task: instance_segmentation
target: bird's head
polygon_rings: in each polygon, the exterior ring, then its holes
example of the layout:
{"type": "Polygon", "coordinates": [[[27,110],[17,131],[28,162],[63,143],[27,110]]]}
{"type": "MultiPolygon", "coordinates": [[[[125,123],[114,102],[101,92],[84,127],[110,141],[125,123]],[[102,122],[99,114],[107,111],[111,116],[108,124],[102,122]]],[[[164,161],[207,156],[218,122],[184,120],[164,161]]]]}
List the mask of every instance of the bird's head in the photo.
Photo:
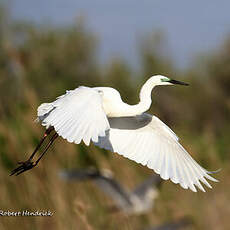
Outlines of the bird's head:
{"type": "Polygon", "coordinates": [[[149,78],[151,79],[147,80],[150,81],[152,85],[175,85],[175,84],[188,86],[189,84],[179,81],[171,79],[165,76],[160,75],[156,75],[149,78]]]}

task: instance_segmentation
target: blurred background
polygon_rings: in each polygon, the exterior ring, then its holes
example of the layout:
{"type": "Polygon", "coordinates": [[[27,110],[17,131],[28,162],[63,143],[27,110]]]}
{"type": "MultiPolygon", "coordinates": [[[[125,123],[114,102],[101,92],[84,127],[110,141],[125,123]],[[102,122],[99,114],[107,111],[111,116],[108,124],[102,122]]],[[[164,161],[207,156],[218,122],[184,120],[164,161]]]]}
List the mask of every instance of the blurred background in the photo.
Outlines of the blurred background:
{"type": "Polygon", "coordinates": [[[187,229],[212,229],[218,230],[229,229],[230,197],[230,158],[229,154],[230,140],[229,124],[230,108],[230,27],[229,1],[225,0],[211,2],[207,0],[187,2],[177,0],[172,2],[158,1],[141,1],[133,0],[109,2],[105,0],[97,1],[52,0],[48,1],[11,0],[0,3],[0,195],[0,210],[25,211],[49,210],[55,214],[51,217],[0,217],[0,229],[88,229],[144,229],[149,226],[162,224],[188,215],[193,219],[193,225],[187,229]],[[44,133],[44,128],[34,122],[38,105],[43,102],[50,102],[67,90],[76,88],[80,85],[93,86],[110,86],[119,90],[124,101],[132,104],[138,102],[139,91],[144,81],[154,74],[160,74],[190,83],[190,87],[160,87],[153,90],[153,103],[150,112],[159,117],[174,130],[181,139],[182,144],[201,165],[209,170],[223,169],[214,176],[220,181],[205,193],[185,190],[169,181],[164,182],[155,207],[148,214],[137,216],[127,216],[121,213],[108,213],[106,206],[113,204],[111,200],[105,196],[90,183],[68,183],[61,181],[57,174],[60,169],[83,168],[93,166],[99,168],[107,168],[113,171],[117,179],[128,188],[132,188],[152,173],[152,171],[118,155],[100,149],[92,145],[88,148],[83,144],[78,145],[70,144],[59,138],[39,165],[32,170],[17,177],[9,177],[9,173],[16,165],[17,160],[26,160],[44,133]]]}

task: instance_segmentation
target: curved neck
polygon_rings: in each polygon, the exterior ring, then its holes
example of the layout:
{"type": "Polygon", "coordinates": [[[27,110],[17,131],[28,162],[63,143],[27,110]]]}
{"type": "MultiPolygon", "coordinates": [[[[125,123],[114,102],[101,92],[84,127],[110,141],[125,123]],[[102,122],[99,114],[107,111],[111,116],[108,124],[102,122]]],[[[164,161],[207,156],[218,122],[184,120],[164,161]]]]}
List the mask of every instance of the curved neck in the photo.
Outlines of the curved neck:
{"type": "Polygon", "coordinates": [[[118,115],[123,116],[134,116],[139,115],[147,111],[150,107],[152,102],[151,98],[151,94],[152,90],[155,86],[151,80],[150,78],[142,87],[140,91],[139,98],[140,96],[140,101],[138,104],[134,105],[129,105],[125,103],[123,105],[123,111],[119,111],[122,112],[118,115]]]}
{"type": "Polygon", "coordinates": [[[139,109],[141,114],[142,113],[146,111],[150,108],[152,101],[151,97],[151,93],[153,89],[155,86],[151,80],[150,78],[142,87],[140,91],[139,98],[140,96],[140,102],[136,105],[139,109]]]}
{"type": "Polygon", "coordinates": [[[151,105],[152,102],[151,97],[151,93],[153,89],[155,86],[151,80],[150,78],[142,87],[140,91],[139,98],[140,96],[140,100],[139,104],[140,104],[145,107],[146,107],[146,110],[145,111],[149,109],[151,105]]]}

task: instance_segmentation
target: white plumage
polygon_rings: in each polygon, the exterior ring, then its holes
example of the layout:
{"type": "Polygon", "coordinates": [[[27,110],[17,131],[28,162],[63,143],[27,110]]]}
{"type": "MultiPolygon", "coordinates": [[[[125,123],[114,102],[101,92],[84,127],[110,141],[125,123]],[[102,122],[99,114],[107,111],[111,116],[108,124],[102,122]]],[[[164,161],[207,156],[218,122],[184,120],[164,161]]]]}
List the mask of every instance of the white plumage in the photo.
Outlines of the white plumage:
{"type": "Polygon", "coordinates": [[[97,88],[81,87],[74,89],[76,90],[67,91],[65,95],[59,97],[53,102],[40,105],[38,109],[38,118],[46,128],[53,126],[58,135],[70,142],[79,143],[83,140],[88,146],[91,139],[94,144],[100,147],[117,153],[148,167],[156,172],[165,180],[170,179],[175,183],[179,183],[184,189],[189,188],[196,193],[196,186],[203,191],[205,191],[200,182],[211,188],[211,186],[206,179],[208,179],[216,182],[217,180],[210,176],[208,171],[200,166],[187,152],[179,142],[179,140],[175,133],[158,118],[152,115],[145,113],[149,108],[151,104],[151,92],[155,85],[170,85],[177,84],[188,85],[184,83],[159,75],[150,78],[143,86],[140,92],[140,102],[136,105],[128,105],[122,101],[119,92],[112,88],[106,87],[95,87],[97,88]]]}
{"type": "Polygon", "coordinates": [[[105,131],[109,129],[109,125],[108,120],[104,111],[102,107],[102,98],[98,91],[92,89],[87,87],[80,87],[74,90],[67,91],[65,95],[58,97],[55,102],[42,104],[38,109],[38,119],[42,121],[42,125],[47,126],[45,127],[53,126],[58,134],[69,142],[73,142],[79,144],[83,140],[86,145],[89,145],[90,140],[97,142],[99,136],[105,136],[105,131]]]}

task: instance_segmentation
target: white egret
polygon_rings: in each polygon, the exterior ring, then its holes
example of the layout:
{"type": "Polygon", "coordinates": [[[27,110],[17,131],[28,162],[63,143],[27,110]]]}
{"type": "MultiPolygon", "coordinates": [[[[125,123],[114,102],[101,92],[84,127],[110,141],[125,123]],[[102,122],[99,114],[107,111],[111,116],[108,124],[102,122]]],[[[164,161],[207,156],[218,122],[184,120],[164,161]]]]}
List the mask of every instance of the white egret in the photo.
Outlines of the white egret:
{"type": "Polygon", "coordinates": [[[112,172],[106,169],[99,171],[95,169],[85,169],[83,170],[61,171],[60,174],[61,178],[68,180],[75,180],[79,181],[88,180],[92,180],[103,192],[111,197],[115,203],[117,208],[128,214],[142,214],[148,212],[154,205],[155,200],[158,196],[158,188],[163,180],[159,176],[155,174],[150,176],[143,182],[136,187],[133,191],[129,191],[124,187],[117,182],[113,177],[112,172]]]}
{"type": "Polygon", "coordinates": [[[173,183],[178,183],[184,188],[196,192],[196,185],[200,190],[205,191],[200,182],[211,188],[211,186],[206,179],[217,182],[217,180],[210,176],[210,172],[200,166],[188,153],[179,142],[179,140],[175,133],[156,116],[145,113],[151,107],[151,92],[154,87],[160,85],[173,85],[177,84],[184,85],[189,85],[161,75],[157,75],[149,78],[142,87],[140,93],[140,102],[135,105],[130,105],[122,101],[121,97],[118,91],[109,87],[97,87],[91,88],[82,86],[73,90],[67,91],[65,95],[58,97],[54,102],[41,104],[38,108],[38,119],[47,129],[43,138],[29,159],[24,162],[19,162],[20,166],[12,171],[11,175],[15,174],[17,175],[36,166],[49,147],[58,135],[70,142],[78,144],[82,141],[88,146],[91,141],[96,145],[100,147],[117,153],[148,167],[156,172],[165,180],[170,179],[173,183]],[[51,132],[55,132],[45,149],[37,161],[32,162],[32,158],[45,139],[51,132]]]}

